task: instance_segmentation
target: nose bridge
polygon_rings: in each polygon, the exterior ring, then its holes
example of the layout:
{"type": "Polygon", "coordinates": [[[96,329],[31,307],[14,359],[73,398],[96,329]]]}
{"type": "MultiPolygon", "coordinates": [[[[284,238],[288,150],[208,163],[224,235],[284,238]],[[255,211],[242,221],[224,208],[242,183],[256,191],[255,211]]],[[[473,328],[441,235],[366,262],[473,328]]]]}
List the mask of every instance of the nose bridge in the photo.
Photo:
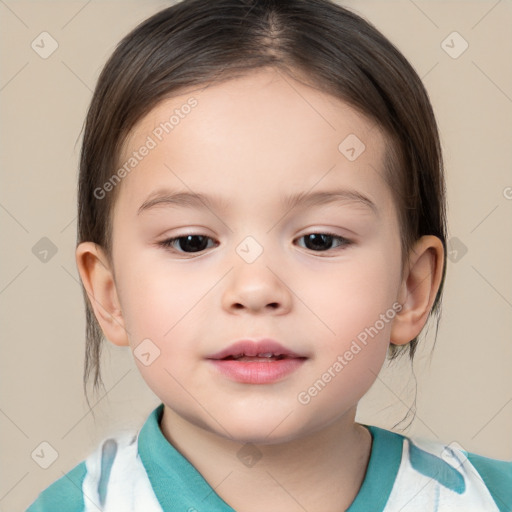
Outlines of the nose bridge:
{"type": "MultiPolygon", "coordinates": [[[[278,262],[280,258],[270,246],[268,237],[264,239],[262,244],[254,235],[248,235],[236,246],[233,261],[233,268],[224,291],[223,302],[224,308],[232,311],[246,309],[252,311],[270,310],[282,312],[289,309],[291,302],[289,291],[282,280],[278,277],[280,266],[278,262]]],[[[261,235],[257,238],[262,239],[261,235]]]]}

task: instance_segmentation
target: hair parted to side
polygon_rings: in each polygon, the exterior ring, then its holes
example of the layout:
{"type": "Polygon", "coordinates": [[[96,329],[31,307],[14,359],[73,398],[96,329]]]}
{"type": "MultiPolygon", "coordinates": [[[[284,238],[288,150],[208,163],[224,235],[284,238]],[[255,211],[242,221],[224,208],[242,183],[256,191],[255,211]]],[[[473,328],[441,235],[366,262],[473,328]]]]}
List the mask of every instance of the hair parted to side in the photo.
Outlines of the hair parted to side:
{"type": "MultiPolygon", "coordinates": [[[[80,161],[78,196],[78,243],[90,241],[102,247],[111,260],[112,223],[111,215],[119,187],[115,187],[100,200],[93,192],[108,181],[118,168],[122,145],[135,125],[161,101],[188,87],[220,83],[264,67],[272,67],[338,98],[347,103],[371,120],[383,131],[388,143],[384,176],[394,197],[400,223],[403,267],[410,247],[423,235],[435,235],[440,239],[446,252],[445,190],[440,142],[436,122],[427,93],[419,77],[403,55],[380,32],[364,19],[329,0],[185,0],[153,15],[123,38],[101,72],[86,119],[80,161]]],[[[84,373],[84,387],[87,398],[87,384],[92,375],[94,391],[101,386],[100,363],[103,335],[82,284],[86,308],[86,353],[84,373]]],[[[412,361],[418,342],[416,337],[406,346],[390,346],[389,355],[392,360],[408,349],[412,361]]],[[[430,314],[436,314],[438,325],[446,265],[444,259],[441,284],[430,314]]]]}

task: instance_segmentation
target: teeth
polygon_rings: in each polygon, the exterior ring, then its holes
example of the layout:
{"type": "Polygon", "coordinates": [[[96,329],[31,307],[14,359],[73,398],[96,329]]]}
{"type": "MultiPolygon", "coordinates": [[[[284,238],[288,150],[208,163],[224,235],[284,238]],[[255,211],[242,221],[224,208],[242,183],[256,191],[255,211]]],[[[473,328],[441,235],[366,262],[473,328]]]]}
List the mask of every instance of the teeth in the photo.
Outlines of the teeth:
{"type": "Polygon", "coordinates": [[[241,359],[251,359],[258,358],[263,359],[280,358],[281,356],[269,352],[267,353],[259,353],[253,356],[249,356],[245,354],[234,354],[229,358],[232,359],[238,360],[241,359]]]}
{"type": "Polygon", "coordinates": [[[235,354],[232,355],[225,358],[226,359],[232,359],[236,360],[245,359],[252,359],[256,358],[265,359],[270,359],[272,358],[277,359],[281,359],[285,357],[284,355],[272,353],[273,352],[267,352],[265,353],[259,353],[253,356],[249,356],[243,353],[235,354]]]}

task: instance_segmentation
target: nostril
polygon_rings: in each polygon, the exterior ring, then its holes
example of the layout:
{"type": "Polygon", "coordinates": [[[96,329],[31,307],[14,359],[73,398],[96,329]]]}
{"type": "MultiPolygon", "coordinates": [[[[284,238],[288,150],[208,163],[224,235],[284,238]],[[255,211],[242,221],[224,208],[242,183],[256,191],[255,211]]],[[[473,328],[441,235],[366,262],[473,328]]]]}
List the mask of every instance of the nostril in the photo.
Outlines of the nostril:
{"type": "MultiPolygon", "coordinates": [[[[245,306],[244,304],[239,303],[235,303],[231,306],[236,310],[241,310],[247,308],[245,307],[249,308],[249,306],[245,306]]],[[[273,310],[277,309],[280,307],[279,303],[275,302],[273,302],[268,304],[267,304],[266,308],[270,308],[273,310]]]]}

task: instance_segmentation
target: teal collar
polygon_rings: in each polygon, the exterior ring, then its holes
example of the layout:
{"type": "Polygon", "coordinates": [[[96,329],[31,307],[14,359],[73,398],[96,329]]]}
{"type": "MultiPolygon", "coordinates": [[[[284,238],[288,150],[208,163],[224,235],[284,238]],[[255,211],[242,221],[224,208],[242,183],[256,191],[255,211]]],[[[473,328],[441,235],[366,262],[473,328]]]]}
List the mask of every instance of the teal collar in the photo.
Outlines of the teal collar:
{"type": "MultiPolygon", "coordinates": [[[[207,510],[211,512],[235,512],[232,508],[220,498],[192,464],[173,447],[164,436],[159,427],[164,407],[162,403],[149,416],[139,434],[138,451],[156,496],[164,512],[176,510],[207,510]]],[[[391,492],[400,464],[402,454],[403,436],[377,427],[364,425],[370,431],[373,440],[371,454],[364,481],[360,490],[347,512],[382,512],[391,492]]]]}

